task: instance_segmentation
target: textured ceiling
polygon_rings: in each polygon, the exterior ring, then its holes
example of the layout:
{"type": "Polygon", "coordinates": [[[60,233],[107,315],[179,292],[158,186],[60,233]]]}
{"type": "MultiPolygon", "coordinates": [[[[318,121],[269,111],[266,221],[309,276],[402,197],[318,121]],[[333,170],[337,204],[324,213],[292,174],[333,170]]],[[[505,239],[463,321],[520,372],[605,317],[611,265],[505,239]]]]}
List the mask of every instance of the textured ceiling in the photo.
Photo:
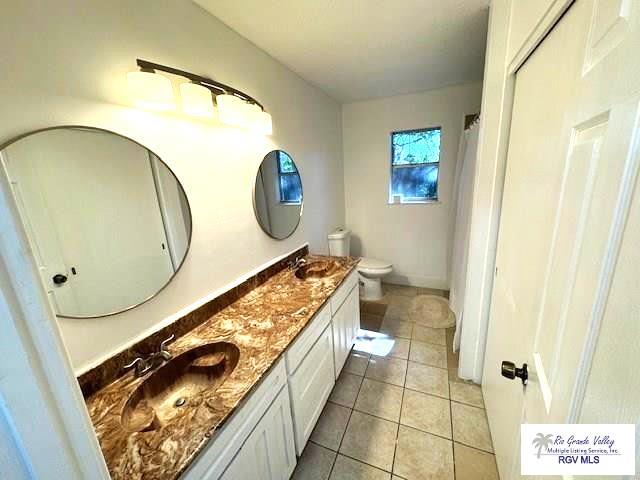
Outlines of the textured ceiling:
{"type": "Polygon", "coordinates": [[[341,102],[422,91],[449,85],[482,80],[489,0],[245,0],[193,0],[230,27],[310,82],[341,102]]]}

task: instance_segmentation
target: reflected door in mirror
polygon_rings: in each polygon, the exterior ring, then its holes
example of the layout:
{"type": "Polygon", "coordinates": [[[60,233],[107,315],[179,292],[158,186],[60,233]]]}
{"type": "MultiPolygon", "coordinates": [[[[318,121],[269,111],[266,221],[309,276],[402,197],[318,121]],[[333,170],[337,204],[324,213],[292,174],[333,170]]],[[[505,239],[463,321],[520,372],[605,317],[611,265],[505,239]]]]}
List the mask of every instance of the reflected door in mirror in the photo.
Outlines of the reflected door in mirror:
{"type": "Polygon", "coordinates": [[[152,297],[167,284],[180,266],[186,254],[191,234],[191,215],[184,190],[168,167],[153,153],[136,142],[110,132],[87,128],[54,128],[28,135],[4,147],[0,153],[45,285],[58,315],[70,317],[93,317],[111,314],[131,308],[152,297]],[[68,278],[64,283],[55,282],[60,274],[68,278]]]}

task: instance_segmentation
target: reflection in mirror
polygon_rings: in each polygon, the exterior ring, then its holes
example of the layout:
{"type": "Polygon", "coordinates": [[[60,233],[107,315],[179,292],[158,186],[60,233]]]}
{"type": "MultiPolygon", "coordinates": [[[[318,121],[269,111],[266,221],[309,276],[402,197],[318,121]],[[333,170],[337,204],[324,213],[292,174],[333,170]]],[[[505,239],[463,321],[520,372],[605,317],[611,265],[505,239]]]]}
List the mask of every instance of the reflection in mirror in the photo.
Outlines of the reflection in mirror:
{"type": "Polygon", "coordinates": [[[80,318],[104,316],[133,308],[157,294],[171,279],[182,264],[187,252],[191,236],[191,213],[184,190],[170,169],[152,152],[134,141],[111,132],[92,128],[56,127],[35,132],[12,141],[0,149],[0,158],[11,183],[15,199],[36,259],[47,292],[59,316],[80,318]]]}
{"type": "Polygon", "coordinates": [[[263,230],[274,239],[284,239],[293,234],[299,223],[302,214],[303,196],[301,179],[296,166],[291,156],[282,150],[275,150],[268,153],[264,158],[257,172],[254,191],[254,208],[257,220],[263,230]]]}

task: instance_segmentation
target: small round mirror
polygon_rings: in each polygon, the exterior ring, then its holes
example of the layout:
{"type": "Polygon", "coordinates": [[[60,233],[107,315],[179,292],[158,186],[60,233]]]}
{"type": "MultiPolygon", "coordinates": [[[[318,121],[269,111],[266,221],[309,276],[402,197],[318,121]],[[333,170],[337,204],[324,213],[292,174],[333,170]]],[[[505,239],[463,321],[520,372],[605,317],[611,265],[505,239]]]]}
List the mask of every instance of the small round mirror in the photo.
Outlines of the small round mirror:
{"type": "Polygon", "coordinates": [[[257,220],[264,232],[275,239],[282,240],[292,235],[299,224],[303,208],[303,195],[301,178],[295,163],[289,154],[281,150],[275,150],[268,153],[264,158],[257,172],[254,190],[254,209],[257,220]]]}

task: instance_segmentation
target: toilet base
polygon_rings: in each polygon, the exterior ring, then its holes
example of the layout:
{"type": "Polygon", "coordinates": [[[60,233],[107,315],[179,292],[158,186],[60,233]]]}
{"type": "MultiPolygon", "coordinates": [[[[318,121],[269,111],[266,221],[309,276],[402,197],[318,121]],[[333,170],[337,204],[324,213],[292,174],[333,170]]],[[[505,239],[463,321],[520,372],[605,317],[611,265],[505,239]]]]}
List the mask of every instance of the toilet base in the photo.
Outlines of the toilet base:
{"type": "Polygon", "coordinates": [[[372,278],[364,276],[363,274],[359,272],[360,288],[359,292],[361,300],[371,301],[380,300],[383,296],[380,277],[372,278]]]}

